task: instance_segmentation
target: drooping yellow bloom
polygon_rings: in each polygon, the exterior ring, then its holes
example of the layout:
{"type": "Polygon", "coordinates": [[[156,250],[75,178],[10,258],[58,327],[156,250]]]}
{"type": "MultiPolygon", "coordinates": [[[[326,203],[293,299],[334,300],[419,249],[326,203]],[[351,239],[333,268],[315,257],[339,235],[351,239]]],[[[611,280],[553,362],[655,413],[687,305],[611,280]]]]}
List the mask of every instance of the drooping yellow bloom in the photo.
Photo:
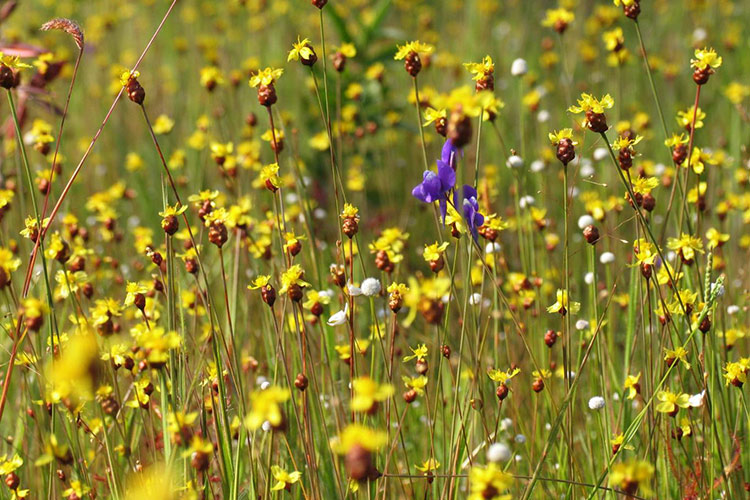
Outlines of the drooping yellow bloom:
{"type": "Polygon", "coordinates": [[[293,43],[293,47],[288,54],[287,62],[292,61],[292,60],[297,61],[301,59],[308,59],[314,55],[314,51],[311,47],[311,43],[309,39],[300,39],[298,35],[297,43],[293,43]]]}
{"type": "Polygon", "coordinates": [[[332,450],[339,455],[344,455],[355,446],[360,446],[366,450],[373,452],[376,451],[387,443],[387,436],[385,432],[368,427],[357,423],[353,423],[344,428],[339,435],[332,438],[330,444],[332,450]]]}
{"type": "Polygon", "coordinates": [[[245,424],[248,429],[252,431],[257,430],[266,420],[270,423],[272,427],[277,427],[282,424],[284,418],[281,405],[291,397],[290,390],[275,386],[271,386],[264,390],[254,391],[250,396],[251,409],[245,419],[245,424]]]}
{"type": "Polygon", "coordinates": [[[546,308],[549,313],[559,313],[564,316],[569,312],[576,314],[580,308],[580,303],[576,302],[569,302],[567,290],[558,289],[556,293],[556,303],[546,308]]]}
{"type": "Polygon", "coordinates": [[[505,384],[509,380],[514,377],[520,372],[520,368],[515,368],[504,371],[497,369],[490,369],[487,373],[489,378],[493,381],[501,384],[505,384]]]}
{"type": "Polygon", "coordinates": [[[469,474],[469,479],[470,493],[469,500],[509,500],[511,495],[503,493],[511,487],[513,480],[511,475],[503,471],[500,466],[494,463],[490,463],[486,467],[476,466],[472,467],[469,474]]]}
{"type": "Polygon", "coordinates": [[[652,492],[650,485],[654,472],[654,466],[647,462],[635,459],[632,459],[626,462],[614,464],[609,475],[609,483],[610,485],[630,494],[634,494],[638,491],[641,496],[650,496],[652,492]]]}
{"type": "Polygon", "coordinates": [[[352,381],[352,385],[354,392],[354,396],[350,403],[351,410],[355,412],[369,412],[376,408],[377,402],[383,402],[393,395],[395,391],[393,386],[389,384],[379,384],[367,376],[363,376],[352,381]]]}
{"type": "Polygon", "coordinates": [[[297,483],[300,479],[302,475],[302,472],[294,471],[290,473],[275,464],[271,469],[272,474],[276,482],[271,488],[272,491],[284,490],[284,489],[288,490],[292,484],[297,483]]]}
{"type": "Polygon", "coordinates": [[[482,62],[475,62],[465,63],[464,66],[473,76],[473,80],[480,80],[486,75],[494,73],[494,64],[491,57],[488,55],[483,58],[482,62]]]}
{"type": "Polygon", "coordinates": [[[303,280],[304,272],[299,263],[291,266],[285,271],[282,273],[281,278],[282,287],[280,293],[285,293],[294,285],[298,285],[301,287],[306,287],[311,285],[303,280]]]}
{"type": "Polygon", "coordinates": [[[640,371],[636,376],[628,375],[625,380],[624,384],[624,388],[628,391],[627,399],[633,400],[638,393],[639,389],[639,383],[641,376],[640,371]]]}
{"type": "Polygon", "coordinates": [[[540,24],[545,27],[552,27],[559,31],[560,29],[564,30],[563,26],[567,26],[575,20],[575,16],[574,13],[564,8],[558,8],[554,9],[550,9],[546,10],[545,17],[540,24]]]}

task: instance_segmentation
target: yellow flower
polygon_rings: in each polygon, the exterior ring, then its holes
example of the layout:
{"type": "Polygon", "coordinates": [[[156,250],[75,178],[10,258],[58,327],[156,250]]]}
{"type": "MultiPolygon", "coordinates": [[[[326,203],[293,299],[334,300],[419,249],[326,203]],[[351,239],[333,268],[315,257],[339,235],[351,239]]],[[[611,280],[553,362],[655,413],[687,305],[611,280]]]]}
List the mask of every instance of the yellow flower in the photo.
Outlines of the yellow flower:
{"type": "Polygon", "coordinates": [[[407,362],[413,359],[417,359],[419,361],[425,361],[428,353],[428,349],[426,344],[420,344],[416,349],[410,347],[411,352],[412,350],[412,355],[408,355],[403,358],[403,362],[407,362]]]}
{"type": "Polygon", "coordinates": [[[394,57],[395,60],[402,60],[406,58],[408,54],[414,52],[420,55],[428,55],[434,52],[435,48],[431,45],[421,42],[417,40],[408,42],[402,46],[397,46],[397,52],[394,57]]]}
{"type": "Polygon", "coordinates": [[[252,282],[253,283],[246,288],[251,289],[258,289],[268,285],[270,282],[271,277],[268,275],[260,275],[252,282]]]}
{"type": "Polygon", "coordinates": [[[568,110],[573,113],[577,114],[589,111],[599,114],[604,113],[604,109],[611,109],[614,105],[614,100],[608,93],[600,99],[598,99],[591,95],[586,93],[582,93],[581,98],[577,100],[577,106],[570,106],[568,110]]]}
{"type": "Polygon", "coordinates": [[[699,237],[690,235],[683,232],[679,238],[669,237],[667,243],[668,248],[677,252],[685,262],[693,262],[696,253],[703,253],[703,243],[699,237]]]}
{"type": "Polygon", "coordinates": [[[709,68],[712,70],[721,66],[722,62],[722,57],[717,55],[717,54],[713,48],[695,49],[695,59],[691,59],[691,67],[700,70],[705,70],[709,68]]]}
{"type": "Polygon", "coordinates": [[[356,56],[357,52],[356,47],[351,43],[343,43],[342,45],[334,49],[335,50],[343,55],[348,58],[352,58],[356,56]]]}
{"type": "Polygon", "coordinates": [[[580,303],[576,302],[569,302],[567,290],[558,289],[556,293],[556,302],[547,308],[548,313],[554,313],[558,312],[564,316],[570,311],[573,314],[577,313],[580,308],[580,303]]]}
{"type": "Polygon", "coordinates": [[[288,55],[287,62],[292,61],[292,60],[297,61],[301,59],[306,60],[311,58],[314,54],[311,44],[310,40],[306,38],[301,40],[300,40],[299,35],[296,43],[293,43],[293,46],[288,55]]]}
{"type": "Polygon", "coordinates": [[[446,241],[441,244],[436,243],[429,245],[425,246],[423,257],[426,262],[431,262],[438,261],[442,256],[445,251],[449,245],[449,242],[446,241]]]}
{"type": "Polygon", "coordinates": [[[746,85],[736,81],[732,81],[724,90],[724,95],[729,99],[732,104],[737,105],[741,104],[750,94],[750,85],[746,85]]]}
{"type": "Polygon", "coordinates": [[[286,293],[289,289],[291,287],[296,284],[302,287],[311,286],[307,282],[302,279],[304,272],[299,264],[296,264],[289,267],[287,270],[282,273],[281,278],[282,287],[279,293],[286,293]]]}
{"type": "MultiPolygon", "coordinates": [[[[548,134],[549,139],[552,144],[556,145],[564,139],[569,139],[572,141],[573,136],[573,132],[571,128],[565,128],[558,131],[555,131],[548,134]]],[[[574,140],[572,143],[574,146],[579,144],[574,140]]]]}
{"type": "Polygon", "coordinates": [[[123,87],[127,86],[130,82],[132,80],[139,78],[141,72],[137,71],[131,71],[127,70],[123,72],[119,76],[120,83],[123,87]]]}
{"type": "Polygon", "coordinates": [[[358,213],[359,209],[350,203],[345,203],[345,204],[340,216],[343,219],[347,219],[352,218],[358,221],[359,217],[358,213]]]}
{"type": "Polygon", "coordinates": [[[660,402],[656,407],[656,411],[663,413],[672,414],[670,415],[676,414],[679,408],[685,408],[689,407],[689,400],[690,396],[687,394],[678,392],[674,393],[668,390],[662,390],[657,393],[657,398],[660,402]]]}
{"type": "Polygon", "coordinates": [[[406,387],[413,390],[420,395],[424,394],[424,389],[428,382],[427,376],[421,375],[414,377],[403,376],[402,379],[406,387]]]}
{"type": "Polygon", "coordinates": [[[148,292],[148,288],[147,287],[136,282],[128,282],[126,286],[126,297],[124,301],[124,306],[129,306],[133,304],[135,299],[136,294],[144,294],[148,292]]]}
{"type": "Polygon", "coordinates": [[[490,369],[487,373],[489,378],[493,381],[501,384],[505,384],[509,380],[514,377],[519,373],[520,373],[520,369],[516,368],[504,371],[497,369],[490,369]]]}
{"type": "Polygon", "coordinates": [[[674,349],[664,349],[664,360],[670,365],[674,364],[674,362],[679,361],[684,365],[685,369],[690,370],[690,364],[687,360],[687,356],[688,352],[683,346],[679,346],[674,349]]]}
{"type": "Polygon", "coordinates": [[[633,400],[638,393],[639,389],[639,383],[641,376],[640,371],[636,376],[628,375],[625,380],[624,384],[624,388],[628,391],[627,399],[633,400]]]}
{"type": "Polygon", "coordinates": [[[270,423],[272,427],[277,427],[283,423],[284,416],[280,405],[288,400],[291,395],[289,390],[274,386],[271,386],[264,390],[254,391],[250,396],[251,409],[245,419],[245,424],[248,429],[252,431],[257,430],[266,420],[270,423]]]}
{"type": "Polygon", "coordinates": [[[268,67],[259,71],[252,76],[249,81],[249,85],[252,87],[256,87],[260,85],[268,86],[274,83],[282,76],[284,70],[281,68],[274,68],[268,67]]]}
{"type": "Polygon", "coordinates": [[[546,10],[545,17],[542,21],[541,25],[545,27],[551,27],[560,32],[564,30],[567,25],[574,21],[575,17],[574,13],[564,8],[558,8],[556,9],[550,9],[546,10]]]}
{"type": "MultiPolygon", "coordinates": [[[[640,460],[632,459],[626,462],[614,464],[610,472],[609,479],[609,484],[622,490],[634,494],[637,490],[643,496],[650,496],[652,491],[649,485],[654,473],[654,467],[650,463],[640,460]]],[[[623,2],[628,0],[622,0],[623,2]]]]}
{"type": "Polygon", "coordinates": [[[464,66],[473,76],[473,80],[480,80],[486,76],[494,72],[494,64],[490,56],[486,55],[481,62],[477,62],[465,63],[464,66]]]}
{"type": "Polygon", "coordinates": [[[20,69],[31,68],[32,66],[21,62],[20,57],[16,56],[5,55],[1,50],[0,52],[0,64],[8,67],[12,69],[20,69]]]}
{"type": "Polygon", "coordinates": [[[690,130],[695,115],[695,129],[702,128],[704,124],[703,121],[706,117],[706,115],[699,106],[696,111],[695,106],[691,106],[684,111],[678,111],[676,119],[679,125],[687,130],[690,130]]]}
{"type": "Polygon", "coordinates": [[[339,435],[331,439],[330,445],[333,451],[340,455],[344,455],[351,449],[356,446],[360,446],[366,450],[372,452],[376,451],[387,443],[387,436],[385,432],[370,428],[361,424],[353,423],[344,428],[339,435]]]}
{"type": "MultiPolygon", "coordinates": [[[[695,173],[699,175],[704,172],[706,164],[713,165],[717,165],[718,163],[713,154],[705,150],[698,147],[694,147],[690,159],[690,165],[695,173]]],[[[686,168],[688,164],[684,164],[686,168]]]]}
{"type": "Polygon", "coordinates": [[[437,109],[431,107],[427,107],[424,112],[423,126],[427,126],[439,119],[445,119],[447,116],[447,112],[445,108],[437,109]]]}
{"type": "Polygon", "coordinates": [[[225,81],[222,74],[220,69],[215,66],[210,66],[201,68],[200,73],[200,82],[202,86],[210,90],[214,88],[219,85],[223,85],[225,81]]]}
{"type": "Polygon", "coordinates": [[[378,402],[384,401],[393,395],[395,391],[393,386],[389,384],[379,384],[367,376],[359,377],[352,381],[352,385],[354,392],[354,396],[350,403],[351,410],[355,412],[370,412],[375,409],[378,402]]]}
{"type": "Polygon", "coordinates": [[[418,471],[425,473],[425,475],[430,475],[434,471],[438,470],[441,464],[436,460],[434,458],[430,458],[424,462],[421,466],[416,464],[415,467],[418,471]]]}
{"type": "Polygon", "coordinates": [[[644,195],[650,194],[652,190],[659,186],[659,179],[652,177],[638,177],[632,180],[632,188],[634,193],[644,195]]]}
{"type": "Polygon", "coordinates": [[[279,166],[276,162],[268,165],[263,166],[260,173],[260,178],[262,182],[267,184],[270,183],[273,187],[277,188],[281,187],[282,183],[281,179],[278,174],[279,166]]]}
{"type": "Polygon", "coordinates": [[[162,135],[167,134],[171,132],[175,124],[174,120],[165,114],[160,114],[156,119],[153,126],[154,133],[157,135],[162,135]]]}
{"type": "Polygon", "coordinates": [[[681,145],[688,144],[689,138],[683,133],[678,134],[674,134],[669,138],[665,140],[665,146],[672,148],[681,145]]]}
{"type": "Polygon", "coordinates": [[[617,27],[609,31],[604,32],[602,36],[605,46],[607,50],[613,52],[620,51],[623,47],[624,42],[624,38],[623,31],[621,27],[617,27]]]}
{"type": "Polygon", "coordinates": [[[725,243],[730,239],[730,235],[726,233],[722,233],[714,227],[708,229],[705,236],[708,241],[708,248],[713,249],[721,246],[725,243]]]}
{"type": "Polygon", "coordinates": [[[0,475],[4,476],[13,472],[22,466],[24,462],[22,458],[18,454],[14,454],[12,458],[8,459],[7,455],[2,455],[0,458],[0,475]]]}
{"type": "Polygon", "coordinates": [[[638,144],[644,138],[637,134],[635,138],[619,136],[611,146],[615,151],[624,150],[632,150],[632,146],[638,144]]]}
{"type": "Polygon", "coordinates": [[[507,494],[501,494],[511,487],[513,480],[512,476],[501,469],[500,466],[494,463],[490,463],[486,467],[476,466],[472,467],[469,474],[470,495],[468,500],[508,500],[512,497],[507,494]]]}
{"type": "Polygon", "coordinates": [[[275,464],[271,469],[272,474],[276,482],[271,488],[272,491],[276,491],[280,490],[289,489],[292,484],[296,483],[300,480],[302,473],[298,471],[294,471],[290,473],[275,464]]]}

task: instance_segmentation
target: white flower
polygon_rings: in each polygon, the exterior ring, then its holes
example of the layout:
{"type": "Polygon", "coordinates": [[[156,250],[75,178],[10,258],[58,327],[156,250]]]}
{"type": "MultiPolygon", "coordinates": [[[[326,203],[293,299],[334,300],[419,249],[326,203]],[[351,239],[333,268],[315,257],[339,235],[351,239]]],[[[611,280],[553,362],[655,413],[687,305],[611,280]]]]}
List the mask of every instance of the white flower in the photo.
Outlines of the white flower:
{"type": "Polygon", "coordinates": [[[702,406],[703,402],[703,399],[705,395],[705,391],[701,391],[703,392],[693,395],[691,395],[688,402],[691,407],[698,407],[702,406]]]}
{"type": "Polygon", "coordinates": [[[268,421],[264,421],[261,426],[262,430],[266,432],[270,432],[272,429],[271,423],[268,421]]]}
{"type": "Polygon", "coordinates": [[[517,434],[514,439],[515,439],[516,442],[522,444],[526,442],[526,438],[525,435],[521,434],[517,434]]]}
{"type": "Polygon", "coordinates": [[[516,155],[511,155],[507,160],[506,164],[509,168],[516,169],[523,167],[524,161],[520,156],[516,155]]]}
{"type": "Polygon", "coordinates": [[[348,315],[348,303],[347,303],[344,310],[339,311],[330,316],[327,322],[328,326],[336,326],[341,325],[346,323],[348,315]]]}
{"type": "Polygon", "coordinates": [[[608,154],[608,149],[603,147],[601,147],[594,150],[593,155],[594,160],[599,161],[606,159],[609,153],[608,154]]]}
{"type": "Polygon", "coordinates": [[[374,296],[380,293],[381,289],[381,284],[378,279],[370,277],[364,280],[361,285],[361,291],[365,296],[370,297],[374,296]]]}
{"type": "Polygon", "coordinates": [[[582,319],[578,319],[575,324],[575,328],[580,331],[582,331],[588,329],[590,325],[588,320],[582,319]]]}
{"type": "Polygon", "coordinates": [[[471,305],[477,305],[481,304],[482,300],[482,295],[479,293],[474,293],[470,296],[469,301],[471,305]]]}
{"type": "Polygon", "coordinates": [[[584,280],[586,284],[591,285],[594,281],[594,273],[592,272],[587,272],[584,276],[584,280]]]}
{"type": "Polygon", "coordinates": [[[536,173],[540,172],[544,170],[546,166],[543,160],[535,160],[530,164],[530,168],[531,172],[536,173]]]}
{"type": "Polygon", "coordinates": [[[607,264],[611,263],[615,261],[615,256],[613,253],[609,252],[605,252],[601,254],[600,258],[600,262],[603,264],[607,264]]]}
{"type": "Polygon", "coordinates": [[[521,58],[517,58],[512,62],[511,69],[511,76],[521,76],[525,75],[528,71],[528,66],[527,61],[521,58]]]}
{"type": "Polygon", "coordinates": [[[580,217],[579,218],[577,224],[579,228],[579,229],[583,230],[585,228],[590,225],[594,225],[595,221],[593,217],[587,214],[580,217]]]}
{"type": "Polygon", "coordinates": [[[263,390],[264,390],[268,389],[271,385],[271,384],[268,380],[264,380],[260,385],[260,389],[263,390]]]}
{"type": "Polygon", "coordinates": [[[727,312],[729,315],[733,315],[738,313],[740,310],[739,306],[735,305],[731,305],[727,307],[727,312]]]}
{"type": "Polygon", "coordinates": [[[488,242],[485,248],[485,252],[488,254],[497,253],[501,251],[502,247],[499,243],[495,242],[488,242]]]}
{"type": "Polygon", "coordinates": [[[362,295],[362,289],[359,287],[354,285],[353,283],[349,282],[347,285],[347,290],[349,295],[354,297],[362,295]]]}
{"type": "Polygon", "coordinates": [[[500,427],[502,431],[505,431],[511,428],[513,423],[511,419],[509,418],[503,418],[500,423],[500,427]]]}
{"type": "Polygon", "coordinates": [[[537,115],[537,119],[540,123],[544,123],[548,121],[550,117],[550,113],[546,110],[541,110],[537,115]]]}
{"type": "Polygon", "coordinates": [[[535,204],[535,200],[533,197],[529,195],[525,195],[524,197],[523,195],[519,201],[519,204],[521,208],[526,208],[527,206],[531,206],[535,204]]]}
{"type": "Polygon", "coordinates": [[[605,401],[603,397],[599,396],[595,396],[591,398],[590,398],[588,402],[588,407],[592,410],[599,410],[605,407],[605,401]]]}
{"type": "Polygon", "coordinates": [[[511,459],[512,455],[511,451],[508,446],[503,443],[493,443],[488,449],[486,455],[488,461],[496,463],[502,462],[506,462],[511,459]]]}

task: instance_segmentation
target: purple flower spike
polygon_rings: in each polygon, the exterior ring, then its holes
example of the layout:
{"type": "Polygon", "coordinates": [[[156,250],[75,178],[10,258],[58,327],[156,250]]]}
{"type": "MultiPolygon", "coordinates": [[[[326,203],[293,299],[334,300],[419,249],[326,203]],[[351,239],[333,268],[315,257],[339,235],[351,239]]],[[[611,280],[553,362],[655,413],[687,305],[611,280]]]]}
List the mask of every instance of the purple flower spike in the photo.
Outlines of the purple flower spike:
{"type": "Polygon", "coordinates": [[[455,169],[456,159],[457,149],[453,147],[451,141],[447,140],[443,148],[441,160],[437,160],[437,174],[434,171],[428,170],[423,173],[423,179],[421,183],[413,188],[412,195],[421,201],[428,203],[439,201],[442,218],[444,224],[447,211],[447,207],[448,193],[455,187],[456,179],[456,174],[455,169]]]}
{"type": "Polygon", "coordinates": [[[461,189],[456,191],[454,195],[454,202],[456,209],[461,211],[464,218],[470,230],[475,241],[478,239],[478,227],[484,224],[484,217],[479,211],[479,207],[477,197],[477,192],[471,185],[464,185],[461,189]]]}

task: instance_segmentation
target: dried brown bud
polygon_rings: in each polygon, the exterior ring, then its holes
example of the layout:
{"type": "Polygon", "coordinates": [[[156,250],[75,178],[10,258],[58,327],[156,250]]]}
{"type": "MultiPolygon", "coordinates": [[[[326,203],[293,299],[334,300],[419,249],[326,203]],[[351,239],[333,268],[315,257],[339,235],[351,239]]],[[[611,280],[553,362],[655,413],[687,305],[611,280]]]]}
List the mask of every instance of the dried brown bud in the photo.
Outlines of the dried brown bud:
{"type": "Polygon", "coordinates": [[[590,224],[583,229],[583,235],[586,240],[589,244],[594,245],[600,238],[600,236],[598,228],[592,224],[590,224]]]}

